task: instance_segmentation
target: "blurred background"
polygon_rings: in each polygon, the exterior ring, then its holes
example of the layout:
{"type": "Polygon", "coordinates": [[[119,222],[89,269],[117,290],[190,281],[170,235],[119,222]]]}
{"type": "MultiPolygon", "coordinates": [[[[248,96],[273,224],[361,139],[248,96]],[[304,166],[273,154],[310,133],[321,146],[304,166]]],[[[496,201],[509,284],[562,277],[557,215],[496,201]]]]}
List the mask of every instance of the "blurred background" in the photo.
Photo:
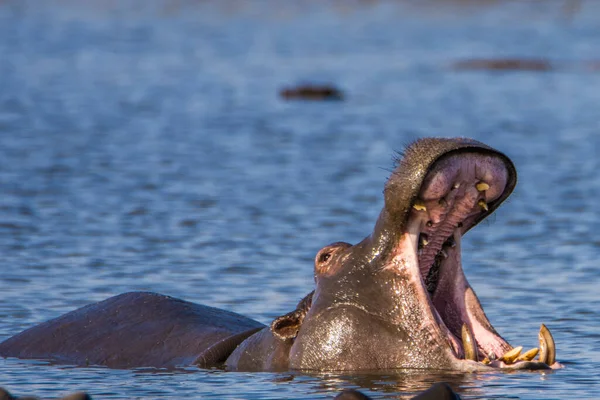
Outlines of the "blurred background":
{"type": "Polygon", "coordinates": [[[380,399],[407,396],[445,379],[465,398],[599,398],[600,349],[598,271],[600,236],[598,232],[600,93],[600,2],[593,0],[258,1],[58,1],[0,0],[0,341],[28,327],[89,303],[130,290],[150,290],[244,314],[265,323],[289,310],[313,288],[313,257],[320,248],[333,241],[357,242],[369,234],[383,204],[381,193],[397,152],[417,138],[429,136],[471,136],[504,152],[516,163],[520,181],[512,197],[488,221],[465,236],[463,259],[465,271],[496,328],[513,344],[535,347],[540,322],[552,329],[564,370],[548,373],[458,375],[415,371],[393,371],[377,375],[230,373],[217,370],[130,371],[54,366],[39,362],[0,359],[0,384],[15,393],[51,396],[82,389],[99,398],[332,398],[341,388],[356,387],[380,399]]]}

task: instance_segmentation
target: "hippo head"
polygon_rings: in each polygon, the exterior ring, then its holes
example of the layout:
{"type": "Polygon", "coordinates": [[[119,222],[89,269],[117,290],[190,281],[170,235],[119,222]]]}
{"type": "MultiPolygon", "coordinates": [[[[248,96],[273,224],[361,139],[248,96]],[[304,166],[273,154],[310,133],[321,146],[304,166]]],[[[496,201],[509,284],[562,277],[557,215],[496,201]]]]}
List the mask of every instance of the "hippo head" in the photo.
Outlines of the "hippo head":
{"type": "Polygon", "coordinates": [[[335,252],[321,250],[316,259],[316,288],[310,305],[290,352],[290,366],[297,369],[342,370],[411,368],[446,369],[466,371],[487,370],[491,368],[529,369],[548,368],[555,363],[554,343],[550,334],[543,325],[540,334],[540,360],[532,361],[538,352],[537,348],[520,355],[520,347],[514,348],[498,334],[486,316],[476,295],[465,277],[461,263],[461,239],[463,235],[495,210],[513,192],[517,179],[515,167],[507,156],[479,142],[465,138],[450,139],[430,138],[417,141],[408,147],[385,185],[384,194],[385,204],[371,234],[355,246],[334,246],[335,252]]]}

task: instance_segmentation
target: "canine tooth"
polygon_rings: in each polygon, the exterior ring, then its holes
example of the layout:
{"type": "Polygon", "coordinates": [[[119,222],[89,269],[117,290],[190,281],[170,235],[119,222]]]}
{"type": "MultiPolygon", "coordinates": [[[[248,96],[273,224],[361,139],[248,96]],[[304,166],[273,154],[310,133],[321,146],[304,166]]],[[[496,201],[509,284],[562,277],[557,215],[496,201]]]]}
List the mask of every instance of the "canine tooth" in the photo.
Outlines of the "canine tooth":
{"type": "Polygon", "coordinates": [[[444,258],[448,258],[448,255],[446,251],[442,249],[441,251],[440,249],[440,252],[444,258]]]}
{"type": "Polygon", "coordinates": [[[522,354],[518,357],[516,361],[531,361],[538,353],[538,348],[533,348],[522,354]]]}
{"type": "Polygon", "coordinates": [[[476,189],[480,192],[487,191],[490,187],[487,183],[483,182],[478,182],[480,183],[476,184],[476,189]]]}
{"type": "Polygon", "coordinates": [[[427,246],[429,242],[428,240],[422,237],[421,238],[421,243],[423,246],[427,246]]]}
{"type": "Polygon", "coordinates": [[[507,364],[511,364],[515,362],[515,361],[519,356],[523,348],[522,346],[518,346],[518,347],[512,349],[506,352],[500,359],[500,361],[504,361],[507,364]]]}
{"type": "Polygon", "coordinates": [[[486,202],[484,202],[486,201],[482,199],[478,201],[478,204],[483,210],[488,211],[488,206],[486,202]]]}
{"type": "MultiPolygon", "coordinates": [[[[462,328],[462,342],[465,355],[465,359],[468,360],[478,361],[478,353],[476,345],[471,331],[467,325],[463,323],[462,328]]],[[[489,364],[489,359],[488,362],[489,364]]]]}
{"type": "Polygon", "coordinates": [[[418,211],[426,211],[427,209],[425,205],[421,200],[418,200],[413,204],[413,208],[418,211]]]}
{"type": "Polygon", "coordinates": [[[457,189],[460,188],[461,183],[460,185],[460,183],[457,183],[453,185],[453,189],[457,189]]]}
{"type": "Polygon", "coordinates": [[[539,340],[540,349],[539,354],[539,361],[550,365],[554,364],[556,357],[555,343],[551,333],[543,323],[540,328],[540,331],[538,336],[539,340]]]}

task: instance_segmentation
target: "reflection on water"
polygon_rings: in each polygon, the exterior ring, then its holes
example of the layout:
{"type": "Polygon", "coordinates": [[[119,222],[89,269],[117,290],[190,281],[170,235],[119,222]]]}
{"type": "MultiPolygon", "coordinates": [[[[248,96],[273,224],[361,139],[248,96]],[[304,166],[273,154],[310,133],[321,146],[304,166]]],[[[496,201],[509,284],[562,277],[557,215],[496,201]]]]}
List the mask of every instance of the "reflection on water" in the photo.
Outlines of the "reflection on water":
{"type": "Polygon", "coordinates": [[[565,371],[465,375],[418,371],[365,374],[280,374],[213,371],[118,371],[101,368],[74,368],[10,359],[0,359],[0,384],[15,393],[53,396],[83,389],[100,398],[218,397],[223,398],[330,398],[342,388],[354,387],[383,398],[405,397],[443,379],[466,398],[598,398],[600,351],[597,259],[600,245],[596,199],[600,197],[598,128],[600,73],[576,66],[597,60],[599,1],[493,2],[456,1],[267,2],[209,1],[86,2],[64,1],[6,1],[0,3],[0,293],[0,339],[77,307],[129,290],[151,290],[242,313],[265,323],[291,309],[312,287],[312,259],[320,247],[335,241],[358,242],[370,232],[382,205],[381,192],[395,153],[412,140],[425,136],[471,136],[505,152],[516,162],[520,181],[512,198],[488,221],[465,236],[463,254],[466,273],[496,328],[513,344],[533,348],[542,321],[552,330],[565,371]],[[344,90],[344,102],[286,102],[278,97],[279,89],[305,82],[334,85],[344,90]],[[542,60],[570,67],[542,72],[520,69],[455,71],[451,65],[462,60],[542,60]]]}

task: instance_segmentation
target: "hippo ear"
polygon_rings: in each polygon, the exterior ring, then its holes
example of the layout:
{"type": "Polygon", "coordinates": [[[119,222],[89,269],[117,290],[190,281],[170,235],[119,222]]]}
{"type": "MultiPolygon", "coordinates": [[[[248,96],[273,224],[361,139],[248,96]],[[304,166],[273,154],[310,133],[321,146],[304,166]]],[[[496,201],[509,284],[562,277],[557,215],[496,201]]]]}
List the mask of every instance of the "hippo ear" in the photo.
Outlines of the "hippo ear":
{"type": "Polygon", "coordinates": [[[297,336],[299,330],[305,316],[306,312],[302,310],[296,310],[282,316],[275,318],[271,324],[271,330],[274,336],[282,340],[293,339],[297,336]]]}

